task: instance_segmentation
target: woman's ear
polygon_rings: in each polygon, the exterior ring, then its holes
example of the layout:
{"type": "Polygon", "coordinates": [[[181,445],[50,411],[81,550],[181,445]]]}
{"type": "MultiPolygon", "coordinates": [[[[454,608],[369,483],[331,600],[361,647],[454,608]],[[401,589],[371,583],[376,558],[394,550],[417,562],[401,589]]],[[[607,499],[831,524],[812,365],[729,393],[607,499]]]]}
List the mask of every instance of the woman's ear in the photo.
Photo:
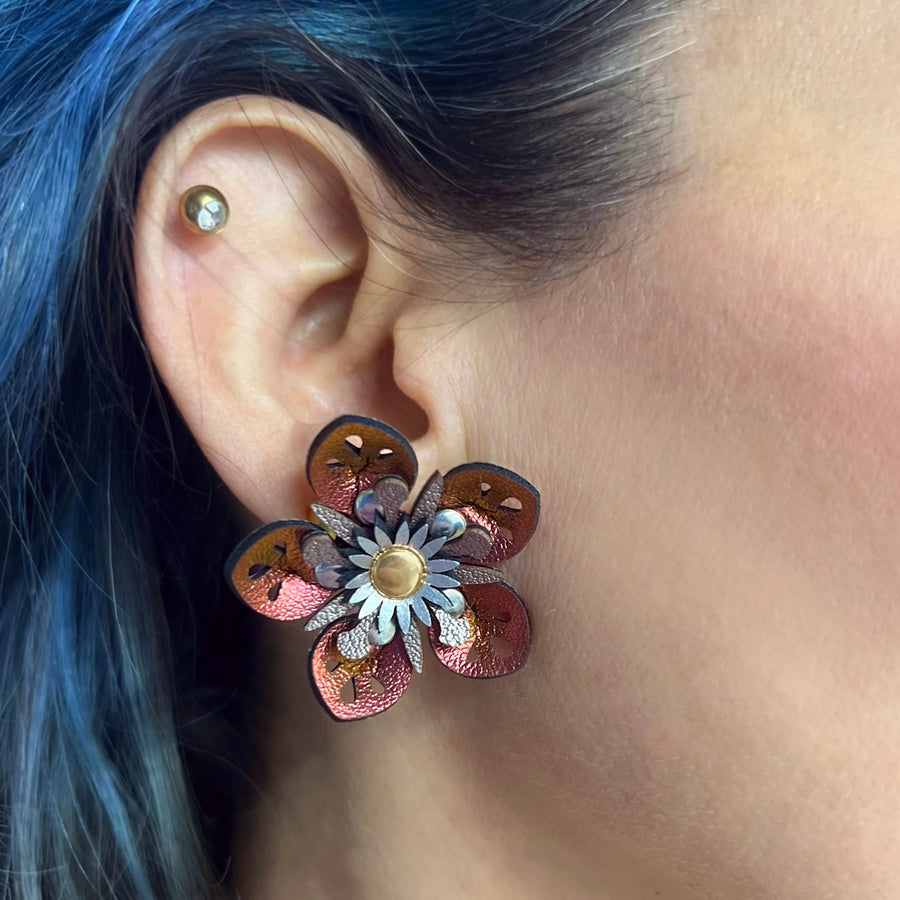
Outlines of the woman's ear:
{"type": "Polygon", "coordinates": [[[309,500],[304,477],[305,450],[321,425],[342,413],[366,414],[386,420],[414,439],[428,431],[424,409],[397,383],[394,336],[398,318],[412,293],[405,270],[379,248],[373,252],[372,220],[367,222],[359,198],[380,193],[374,174],[359,146],[337,126],[295,105],[257,96],[215,102],[192,113],[167,135],[154,154],[141,184],[135,227],[135,258],[138,312],[150,354],[179,411],[206,454],[237,498],[261,520],[303,515],[309,500]],[[195,235],[181,219],[180,197],[189,187],[210,184],[224,195],[231,209],[226,229],[215,235],[195,235]]]}

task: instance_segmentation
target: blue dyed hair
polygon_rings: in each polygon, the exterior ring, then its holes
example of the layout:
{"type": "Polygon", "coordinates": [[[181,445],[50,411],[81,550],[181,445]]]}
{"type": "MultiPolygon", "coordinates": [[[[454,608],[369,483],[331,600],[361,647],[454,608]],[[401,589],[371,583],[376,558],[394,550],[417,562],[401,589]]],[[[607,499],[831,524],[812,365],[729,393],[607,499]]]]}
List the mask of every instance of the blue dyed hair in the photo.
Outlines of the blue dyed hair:
{"type": "Polygon", "coordinates": [[[191,108],[241,92],[281,96],[313,108],[356,135],[424,227],[451,232],[531,267],[598,243],[616,213],[661,175],[664,121],[646,48],[671,0],[164,0],[0,0],[0,425],[3,562],[0,603],[0,878],[4,897],[200,898],[217,895],[229,850],[229,810],[242,760],[243,673],[249,666],[249,612],[221,594],[216,572],[235,536],[220,512],[227,498],[155,381],[135,322],[130,224],[141,172],[160,137],[191,108]]]}

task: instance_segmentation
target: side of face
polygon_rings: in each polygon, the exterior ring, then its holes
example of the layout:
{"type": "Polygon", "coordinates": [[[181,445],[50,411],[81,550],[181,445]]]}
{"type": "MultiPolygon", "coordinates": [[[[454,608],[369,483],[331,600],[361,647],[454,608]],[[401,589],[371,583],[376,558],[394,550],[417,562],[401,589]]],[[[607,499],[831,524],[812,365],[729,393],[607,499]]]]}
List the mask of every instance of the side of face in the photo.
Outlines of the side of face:
{"type": "Polygon", "coordinates": [[[683,173],[667,184],[625,250],[536,297],[505,305],[473,324],[462,392],[475,396],[481,424],[472,449],[522,471],[543,490],[542,526],[515,573],[535,612],[535,646],[531,668],[501,712],[510,784],[524,777],[536,742],[552,783],[535,788],[534,803],[568,805],[567,814],[646,852],[653,847],[699,883],[731,895],[765,858],[771,884],[786,897],[800,885],[797,859],[812,859],[804,889],[832,888],[861,867],[881,866],[894,844],[892,826],[900,801],[892,766],[900,733],[900,604],[900,59],[895,52],[900,10],[888,1],[858,8],[805,2],[729,5],[691,12],[691,40],[675,62],[682,84],[673,168],[683,173]],[[703,882],[717,865],[732,881],[703,882]]]}

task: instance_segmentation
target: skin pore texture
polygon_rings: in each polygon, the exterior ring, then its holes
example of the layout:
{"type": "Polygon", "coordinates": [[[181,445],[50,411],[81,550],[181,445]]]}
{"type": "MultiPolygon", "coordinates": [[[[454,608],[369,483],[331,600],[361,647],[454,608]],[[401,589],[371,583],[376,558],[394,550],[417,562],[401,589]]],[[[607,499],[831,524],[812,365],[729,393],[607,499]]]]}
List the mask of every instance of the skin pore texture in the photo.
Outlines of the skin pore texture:
{"type": "Polygon", "coordinates": [[[305,515],[311,497],[301,478],[306,447],[319,428],[340,412],[379,415],[412,435],[423,477],[468,460],[492,461],[522,473],[542,490],[542,520],[532,544],[505,568],[531,610],[535,638],[528,667],[507,679],[468,682],[430,659],[400,704],[371,721],[337,726],[320,710],[306,683],[307,635],[300,624],[262,621],[257,765],[241,805],[234,865],[240,897],[435,900],[448,897],[626,900],[890,898],[900,882],[900,603],[900,58],[900,9],[890,0],[855,6],[839,0],[764,0],[692,6],[683,15],[689,44],[666,63],[677,95],[673,161],[680,174],[643,210],[623,249],[514,300],[472,276],[449,284],[424,264],[429,247],[415,246],[415,266],[384,247],[412,239],[381,231],[365,248],[359,234],[378,232],[377,203],[347,213],[355,190],[379,194],[361,162],[348,178],[340,166],[341,137],[322,123],[284,147],[270,134],[265,171],[296,172],[299,206],[269,214],[290,255],[302,243],[304,271],[279,276],[278,242],[265,232],[244,244],[239,210],[252,202],[256,144],[227,127],[206,138],[203,121],[161,148],[142,188],[137,261],[141,314],[153,358],[185,419],[235,495],[258,519],[305,515]],[[225,244],[180,233],[171,213],[181,188],[203,182],[219,185],[237,211],[225,244]],[[235,416],[269,423],[237,448],[235,416]],[[235,259],[250,260],[245,295],[235,259]],[[286,281],[261,291],[253,276],[286,281]]]}

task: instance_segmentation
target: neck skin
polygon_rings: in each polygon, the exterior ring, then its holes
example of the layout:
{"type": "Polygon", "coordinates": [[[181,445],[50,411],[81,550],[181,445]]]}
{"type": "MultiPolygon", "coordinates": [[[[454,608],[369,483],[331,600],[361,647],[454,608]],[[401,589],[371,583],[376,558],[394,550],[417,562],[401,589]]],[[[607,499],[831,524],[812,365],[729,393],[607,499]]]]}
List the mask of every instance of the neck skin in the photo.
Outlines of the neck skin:
{"type": "MultiPolygon", "coordinates": [[[[257,744],[264,752],[237,820],[241,823],[236,850],[236,896],[277,900],[304,897],[373,900],[438,900],[455,894],[485,900],[544,900],[552,896],[590,900],[664,897],[668,900],[693,900],[697,896],[674,885],[612,845],[599,844],[589,816],[572,817],[570,808],[554,819],[547,803],[534,800],[542,785],[522,783],[504,773],[502,735],[494,730],[485,711],[507,699],[517,707],[522,701],[514,678],[475,682],[447,672],[429,655],[423,675],[415,677],[406,696],[385,714],[359,723],[334,723],[318,705],[306,685],[305,646],[309,639],[293,624],[263,622],[263,656],[268,683],[260,685],[260,696],[267,697],[257,728],[257,744]],[[451,703],[464,708],[466,714],[440,715],[451,703]]],[[[568,761],[561,757],[546,764],[564,767],[568,761]]]]}

